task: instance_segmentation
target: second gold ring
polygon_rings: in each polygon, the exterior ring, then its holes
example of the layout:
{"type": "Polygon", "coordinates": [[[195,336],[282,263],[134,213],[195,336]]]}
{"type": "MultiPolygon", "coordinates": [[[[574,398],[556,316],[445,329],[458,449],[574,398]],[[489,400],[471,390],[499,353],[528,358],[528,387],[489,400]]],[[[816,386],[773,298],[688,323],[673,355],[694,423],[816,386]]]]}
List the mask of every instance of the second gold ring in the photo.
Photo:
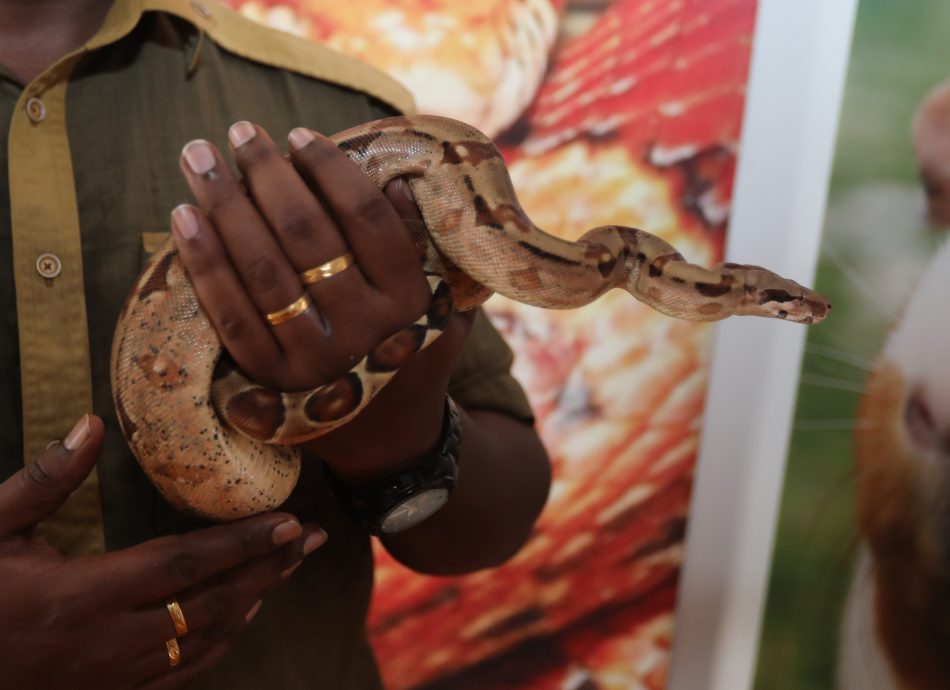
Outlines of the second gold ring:
{"type": "Polygon", "coordinates": [[[181,662],[181,653],[179,644],[177,638],[172,638],[166,641],[166,649],[170,667],[177,667],[181,662]]]}
{"type": "Polygon", "coordinates": [[[300,273],[299,276],[302,282],[306,285],[313,285],[327,278],[329,278],[340,273],[352,265],[355,260],[351,252],[347,251],[343,255],[300,273]]]}
{"type": "Polygon", "coordinates": [[[275,326],[286,322],[294,318],[307,311],[312,304],[308,294],[304,293],[302,296],[286,307],[277,311],[265,314],[265,317],[271,326],[275,326]]]}

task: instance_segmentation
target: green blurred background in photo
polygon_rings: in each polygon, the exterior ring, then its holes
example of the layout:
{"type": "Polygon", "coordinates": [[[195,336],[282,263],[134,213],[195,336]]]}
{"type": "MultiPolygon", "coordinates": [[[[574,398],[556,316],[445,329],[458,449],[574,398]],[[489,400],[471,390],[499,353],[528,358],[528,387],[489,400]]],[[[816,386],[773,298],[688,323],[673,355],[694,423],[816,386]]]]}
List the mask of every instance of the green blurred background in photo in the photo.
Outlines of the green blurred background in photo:
{"type": "Polygon", "coordinates": [[[919,104],[932,87],[950,78],[950,2],[946,0],[861,0],[858,11],[840,121],[816,287],[833,301],[834,311],[830,320],[808,332],[773,557],[754,689],[759,690],[829,690],[834,688],[839,623],[859,543],[853,519],[852,437],[857,405],[864,379],[914,283],[944,234],[927,225],[923,194],[910,141],[910,123],[919,104]]]}

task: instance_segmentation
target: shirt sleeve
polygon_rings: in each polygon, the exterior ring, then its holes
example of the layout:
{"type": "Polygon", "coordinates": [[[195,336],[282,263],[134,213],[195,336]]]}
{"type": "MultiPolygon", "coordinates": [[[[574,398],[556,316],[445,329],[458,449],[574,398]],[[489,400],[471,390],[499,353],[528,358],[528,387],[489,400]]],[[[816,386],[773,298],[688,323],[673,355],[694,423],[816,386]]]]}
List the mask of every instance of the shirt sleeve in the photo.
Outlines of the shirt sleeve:
{"type": "Polygon", "coordinates": [[[530,424],[534,421],[533,413],[523,388],[510,372],[514,357],[513,352],[480,308],[474,320],[469,338],[450,379],[449,393],[457,403],[468,409],[482,409],[503,413],[530,424]]]}

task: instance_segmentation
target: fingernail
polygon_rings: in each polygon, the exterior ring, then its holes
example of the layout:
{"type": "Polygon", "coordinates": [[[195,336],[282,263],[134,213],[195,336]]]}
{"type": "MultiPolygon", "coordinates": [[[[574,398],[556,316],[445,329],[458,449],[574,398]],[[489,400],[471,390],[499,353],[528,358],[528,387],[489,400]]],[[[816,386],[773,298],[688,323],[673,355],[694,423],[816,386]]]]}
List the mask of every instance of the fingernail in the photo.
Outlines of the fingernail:
{"type": "Polygon", "coordinates": [[[293,520],[288,520],[275,527],[272,533],[272,538],[275,545],[280,545],[285,544],[299,537],[302,533],[302,528],[300,524],[293,520]]]}
{"type": "Polygon", "coordinates": [[[231,145],[235,149],[239,148],[244,144],[252,139],[256,136],[256,129],[252,124],[246,121],[240,121],[231,126],[228,134],[231,145]]]}
{"type": "Polygon", "coordinates": [[[262,600],[258,600],[251,608],[247,613],[245,617],[246,623],[250,623],[252,619],[256,616],[262,605],[262,600]]]}
{"type": "Polygon", "coordinates": [[[281,578],[284,580],[288,579],[300,566],[302,563],[302,561],[298,561],[298,562],[284,570],[281,574],[281,578]]]}
{"type": "Polygon", "coordinates": [[[185,239],[189,240],[195,237],[198,233],[200,227],[194,209],[187,204],[181,204],[172,210],[172,225],[174,230],[185,239]]]}
{"type": "Polygon", "coordinates": [[[303,148],[315,139],[314,134],[309,129],[303,128],[295,128],[289,133],[288,138],[292,148],[298,150],[303,148]]]}
{"type": "Polygon", "coordinates": [[[303,552],[305,556],[313,552],[327,541],[327,534],[323,529],[318,529],[317,531],[309,535],[306,539],[303,546],[303,552]]]}
{"type": "Polygon", "coordinates": [[[215,165],[215,157],[212,149],[206,140],[195,140],[185,145],[183,151],[183,155],[188,166],[193,173],[199,175],[203,175],[213,169],[215,165]]]}
{"type": "Polygon", "coordinates": [[[77,422],[62,443],[68,450],[72,451],[77,449],[85,443],[90,433],[89,418],[87,413],[77,422]]]}

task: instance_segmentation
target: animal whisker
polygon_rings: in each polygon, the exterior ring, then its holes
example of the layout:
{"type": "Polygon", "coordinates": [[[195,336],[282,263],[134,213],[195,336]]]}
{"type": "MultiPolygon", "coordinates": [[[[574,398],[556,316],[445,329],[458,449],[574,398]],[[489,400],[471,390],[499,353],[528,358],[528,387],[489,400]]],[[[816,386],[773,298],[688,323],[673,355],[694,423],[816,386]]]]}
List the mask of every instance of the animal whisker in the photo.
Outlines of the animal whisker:
{"type": "Polygon", "coordinates": [[[865,393],[865,383],[862,382],[815,374],[803,373],[800,378],[801,385],[816,386],[834,390],[838,390],[860,394],[865,393]]]}
{"type": "Polygon", "coordinates": [[[827,359],[840,363],[846,364],[863,372],[868,373],[872,371],[874,367],[874,362],[866,357],[834,347],[808,342],[805,346],[806,352],[827,359]]]}
{"type": "Polygon", "coordinates": [[[795,429],[802,431],[832,431],[862,429],[869,429],[874,427],[869,420],[849,419],[812,419],[808,420],[795,420],[795,429]]]}
{"type": "Polygon", "coordinates": [[[886,317],[892,321],[897,318],[897,314],[886,308],[879,295],[879,289],[870,283],[852,266],[848,263],[830,242],[825,242],[822,253],[833,263],[837,266],[840,271],[866,299],[866,303],[877,306],[886,317]]]}

